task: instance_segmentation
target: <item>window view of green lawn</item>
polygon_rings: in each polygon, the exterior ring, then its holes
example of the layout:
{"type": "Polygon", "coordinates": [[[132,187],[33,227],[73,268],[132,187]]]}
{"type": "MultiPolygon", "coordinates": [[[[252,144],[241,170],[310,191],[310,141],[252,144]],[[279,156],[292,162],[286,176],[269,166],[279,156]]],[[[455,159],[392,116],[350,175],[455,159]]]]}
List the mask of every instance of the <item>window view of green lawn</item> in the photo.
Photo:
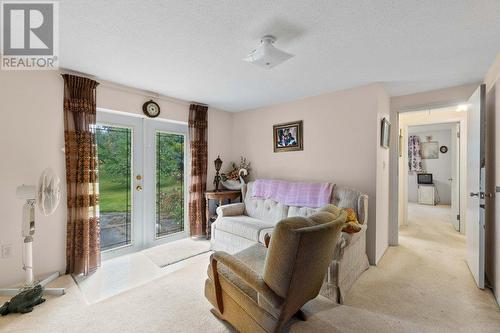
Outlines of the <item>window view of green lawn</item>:
{"type": "MultiPolygon", "coordinates": [[[[99,166],[100,215],[101,233],[101,250],[107,250],[126,245],[131,244],[132,202],[132,130],[127,128],[103,125],[97,125],[96,132],[99,166]]],[[[156,132],[156,222],[156,238],[183,231],[184,225],[184,135],[162,132],[156,132]]]]}
{"type": "Polygon", "coordinates": [[[131,172],[132,150],[132,131],[126,128],[107,126],[97,126],[96,131],[96,135],[99,165],[99,198],[101,237],[101,250],[106,250],[130,244],[131,240],[131,172]]]}
{"type": "Polygon", "coordinates": [[[156,214],[156,237],[161,237],[170,234],[184,231],[184,135],[162,132],[156,132],[156,151],[157,155],[156,160],[156,201],[157,205],[156,214]]]}

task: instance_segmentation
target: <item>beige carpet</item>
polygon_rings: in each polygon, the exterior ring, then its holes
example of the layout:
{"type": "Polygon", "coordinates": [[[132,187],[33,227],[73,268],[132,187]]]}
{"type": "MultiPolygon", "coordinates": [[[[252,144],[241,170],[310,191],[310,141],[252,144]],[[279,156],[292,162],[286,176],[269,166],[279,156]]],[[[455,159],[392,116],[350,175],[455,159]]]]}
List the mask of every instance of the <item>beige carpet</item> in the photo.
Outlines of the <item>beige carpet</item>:
{"type": "MultiPolygon", "coordinates": [[[[464,239],[445,222],[448,211],[444,208],[427,207],[416,209],[410,220],[410,226],[401,231],[401,245],[389,249],[379,265],[365,272],[348,295],[346,305],[338,306],[320,297],[306,305],[306,311],[313,314],[307,322],[293,321],[290,332],[498,332],[500,327],[500,313],[490,293],[476,289],[464,261],[464,239]],[[415,220],[418,214],[421,220],[415,220]]],[[[191,265],[139,287],[92,305],[86,305],[77,286],[66,275],[57,282],[68,286],[68,294],[58,298],[51,298],[30,314],[24,315],[15,314],[0,318],[0,332],[107,332],[111,333],[140,332],[231,332],[230,328],[213,317],[209,311],[210,306],[203,296],[203,286],[209,254],[205,253],[196,257],[191,265]]]]}
{"type": "Polygon", "coordinates": [[[210,241],[202,239],[195,239],[188,238],[153,247],[144,251],[144,254],[154,262],[158,267],[163,267],[195,256],[210,251],[210,241]]]}

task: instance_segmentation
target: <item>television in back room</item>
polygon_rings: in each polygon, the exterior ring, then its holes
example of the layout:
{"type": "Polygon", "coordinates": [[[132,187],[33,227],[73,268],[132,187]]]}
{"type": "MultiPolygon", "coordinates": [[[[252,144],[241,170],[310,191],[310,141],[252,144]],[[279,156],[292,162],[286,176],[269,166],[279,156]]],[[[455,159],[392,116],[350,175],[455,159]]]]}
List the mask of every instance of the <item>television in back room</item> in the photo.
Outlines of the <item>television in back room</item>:
{"type": "Polygon", "coordinates": [[[419,185],[422,184],[433,184],[433,177],[431,173],[421,173],[417,174],[417,182],[419,185]]]}

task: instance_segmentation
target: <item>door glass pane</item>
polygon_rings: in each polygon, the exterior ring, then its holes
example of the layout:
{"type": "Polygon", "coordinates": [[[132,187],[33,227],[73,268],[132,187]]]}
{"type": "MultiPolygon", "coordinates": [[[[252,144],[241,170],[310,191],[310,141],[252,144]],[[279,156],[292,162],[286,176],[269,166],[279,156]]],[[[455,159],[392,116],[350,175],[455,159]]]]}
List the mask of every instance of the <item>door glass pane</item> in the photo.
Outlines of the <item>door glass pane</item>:
{"type": "Polygon", "coordinates": [[[101,230],[100,234],[101,242],[101,251],[107,250],[131,244],[131,176],[132,172],[131,168],[132,156],[132,129],[105,125],[97,125],[96,130],[96,134],[99,166],[100,214],[100,222],[101,230]]]}
{"type": "Polygon", "coordinates": [[[156,134],[156,231],[156,238],[179,232],[184,231],[184,135],[162,132],[157,131],[156,134]]]}

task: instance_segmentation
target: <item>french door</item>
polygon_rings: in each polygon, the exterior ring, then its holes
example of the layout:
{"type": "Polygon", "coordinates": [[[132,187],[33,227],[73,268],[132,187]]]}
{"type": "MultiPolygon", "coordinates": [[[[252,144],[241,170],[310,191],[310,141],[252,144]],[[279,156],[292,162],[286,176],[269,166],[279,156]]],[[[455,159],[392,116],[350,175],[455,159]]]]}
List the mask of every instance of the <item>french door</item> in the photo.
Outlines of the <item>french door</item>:
{"type": "Polygon", "coordinates": [[[187,142],[187,125],[148,119],[143,119],[146,145],[144,191],[145,202],[144,206],[145,210],[145,248],[177,239],[188,237],[187,210],[187,142]]]}
{"type": "Polygon", "coordinates": [[[136,117],[98,110],[96,132],[99,167],[99,176],[101,240],[101,250],[104,259],[133,252],[165,242],[187,237],[186,198],[186,179],[187,162],[186,157],[187,125],[136,117]]]}

